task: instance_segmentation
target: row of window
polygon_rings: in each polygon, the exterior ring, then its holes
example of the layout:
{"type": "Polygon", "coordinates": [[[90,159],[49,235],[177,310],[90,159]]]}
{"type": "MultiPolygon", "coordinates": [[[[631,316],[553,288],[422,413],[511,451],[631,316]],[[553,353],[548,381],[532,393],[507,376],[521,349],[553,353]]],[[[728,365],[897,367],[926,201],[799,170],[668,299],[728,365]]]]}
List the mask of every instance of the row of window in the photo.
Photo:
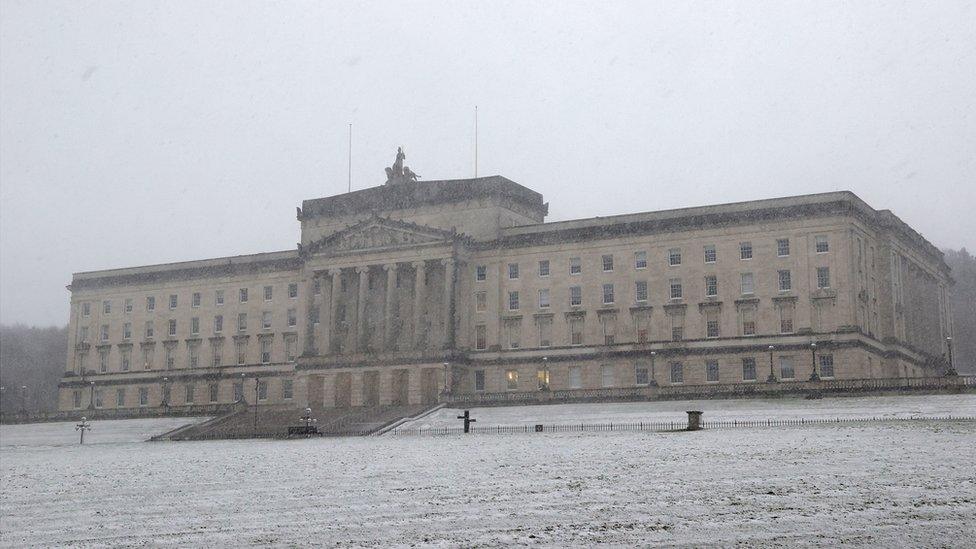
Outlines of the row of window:
{"type": "MultiPolygon", "coordinates": [[[[682,262],[682,248],[670,248],[667,253],[668,266],[680,266],[682,262]]],[[[790,257],[790,242],[788,238],[776,239],[777,257],[790,257]]],[[[716,263],[718,257],[716,247],[712,245],[704,245],[703,250],[703,259],[706,264],[716,263]]],[[[634,269],[639,270],[646,269],[648,264],[647,251],[636,251],[634,255],[634,269]]],[[[739,247],[740,260],[751,260],[753,256],[753,247],[751,242],[740,242],[739,247]]],[[[570,275],[577,275],[582,274],[582,257],[570,257],[568,266],[570,275]]],[[[829,249],[829,243],[826,235],[817,235],[815,239],[815,248],[817,253],[827,253],[829,249]]],[[[538,260],[537,275],[542,278],[550,276],[551,268],[551,263],[549,259],[538,260]]],[[[606,254],[601,256],[602,272],[614,272],[614,254],[606,254]]],[[[521,275],[519,263],[508,263],[508,279],[517,280],[521,275]]],[[[487,265],[477,265],[475,271],[475,281],[487,281],[487,265]]]]}
{"type": "MultiPolygon", "coordinates": [[[[795,363],[795,356],[780,356],[778,362],[779,380],[796,380],[795,363]]],[[[757,358],[741,358],[741,381],[758,381],[757,358]]],[[[684,363],[677,361],[672,361],[667,364],[667,372],[671,385],[684,383],[686,369],[684,363]]],[[[639,386],[648,385],[651,380],[651,371],[648,362],[640,361],[635,364],[633,383],[639,386]]],[[[605,388],[620,386],[616,378],[617,370],[616,365],[603,365],[600,372],[601,378],[601,386],[605,388]]],[[[818,355],[819,375],[828,379],[834,377],[834,363],[832,354],[818,355]]],[[[567,387],[571,389],[583,389],[583,371],[581,366],[571,366],[568,372],[567,387]]],[[[720,381],[720,362],[716,360],[707,360],[704,365],[706,382],[714,383],[720,381]]],[[[519,390],[519,369],[508,369],[503,372],[504,387],[511,391],[519,390]]],[[[550,387],[550,371],[545,368],[538,368],[536,375],[537,389],[547,391],[550,387]]],[[[474,371],[474,391],[482,392],[486,391],[486,370],[480,369],[474,371]]]]}
{"type": "MultiPolygon", "coordinates": [[[[225,290],[219,289],[214,292],[214,305],[221,305],[225,304],[225,290]]],[[[191,296],[191,308],[200,308],[202,301],[202,292],[194,292],[191,296]]],[[[150,312],[156,311],[156,296],[146,296],[145,311],[150,312]]],[[[288,288],[288,297],[295,300],[298,296],[298,283],[289,283],[288,288]]],[[[113,300],[102,300],[102,311],[104,315],[112,314],[113,300]]],[[[178,294],[169,294],[169,310],[178,309],[179,298],[178,294]]],[[[83,317],[91,317],[91,302],[81,302],[81,313],[83,317]]],[[[133,310],[133,298],[124,298],[123,303],[123,312],[130,314],[133,310]]],[[[264,301],[273,301],[273,286],[263,286],[264,301]]],[[[248,303],[248,288],[239,288],[238,297],[240,303],[248,303]]]]}
{"type": "MultiPolygon", "coordinates": [[[[217,367],[223,365],[223,342],[214,340],[210,345],[210,366],[217,367]]],[[[200,345],[195,343],[187,345],[186,363],[189,368],[197,368],[200,364],[200,345]]],[[[272,338],[260,338],[260,363],[267,364],[272,363],[272,338]]],[[[297,359],[297,336],[286,336],[285,341],[285,356],[287,361],[292,362],[297,359]]],[[[247,361],[248,347],[247,340],[243,339],[235,342],[236,360],[236,365],[245,365],[247,361]]],[[[119,356],[119,371],[125,372],[132,370],[132,353],[130,349],[121,349],[119,356]]],[[[177,353],[175,347],[164,346],[164,369],[176,369],[177,353]]],[[[144,370],[153,370],[155,352],[152,347],[144,347],[142,351],[142,365],[144,370]]],[[[98,352],[98,372],[103,373],[109,372],[110,352],[107,348],[98,352]]],[[[78,369],[81,373],[86,371],[86,353],[78,353],[78,369]]]]}
{"type": "MultiPolygon", "coordinates": [[[[273,313],[265,310],[262,314],[261,326],[265,331],[273,328],[273,313]]],[[[213,320],[213,334],[222,334],[224,327],[224,315],[214,315],[213,320]]],[[[155,338],[155,321],[149,320],[144,323],[144,338],[149,339],[155,338]]],[[[286,323],[288,327],[297,327],[297,314],[296,309],[287,309],[286,323]]],[[[237,331],[246,331],[248,323],[247,313],[239,313],[237,321],[237,331]]],[[[192,317],[190,321],[190,335],[200,335],[200,317],[192,317]]],[[[167,325],[167,335],[173,337],[177,336],[178,323],[177,319],[169,319],[167,325]]],[[[126,321],[123,325],[122,340],[128,340],[132,338],[132,323],[126,321]]],[[[110,324],[101,324],[99,337],[102,342],[109,340],[110,324]]],[[[81,326],[79,336],[81,342],[86,342],[88,338],[88,326],[81,326]]]]}
{"type": "MultiPolygon", "coordinates": [[[[281,400],[290,400],[294,398],[294,385],[292,379],[281,379],[281,400]]],[[[189,384],[184,386],[183,404],[188,405],[196,404],[196,386],[189,384]]],[[[257,386],[257,400],[263,401],[268,399],[269,389],[268,382],[264,380],[259,380],[257,386]]],[[[115,393],[115,405],[120,408],[127,406],[127,393],[126,388],[116,388],[115,393]]],[[[93,405],[97,408],[104,408],[104,391],[97,387],[90,396],[93,405]]],[[[138,406],[149,406],[149,387],[139,387],[137,392],[138,396],[138,406]]],[[[219,386],[216,382],[208,385],[209,397],[209,403],[213,404],[218,402],[219,392],[219,386]]],[[[171,389],[169,385],[163,385],[160,405],[171,404],[171,389]]],[[[73,395],[73,405],[76,409],[82,407],[83,390],[74,390],[73,395]]],[[[243,396],[243,386],[242,382],[235,382],[234,387],[234,400],[239,401],[243,396]]]]}
{"type": "MultiPolygon", "coordinates": [[[[753,273],[741,273],[740,278],[740,291],[742,295],[755,295],[755,279],[753,273]]],[[[779,292],[788,292],[792,290],[792,278],[790,270],[781,270],[776,273],[779,292]]],[[[683,286],[681,278],[670,278],[668,286],[668,297],[672,300],[683,299],[683,286]]],[[[648,299],[648,285],[646,280],[635,281],[634,297],[636,303],[646,303],[648,299]]],[[[602,284],[602,305],[612,305],[616,303],[615,284],[602,284]]],[[[826,289],[830,287],[830,276],[829,267],[817,267],[817,289],[826,289]]],[[[705,276],[705,297],[718,297],[718,278],[714,275],[705,276]]],[[[582,286],[570,286],[569,291],[569,306],[574,307],[582,307],[582,286]]],[[[521,294],[519,290],[508,291],[508,311],[518,311],[521,307],[521,294]]],[[[551,293],[549,288],[538,289],[538,309],[548,309],[551,305],[551,293]]],[[[475,292],[475,312],[487,312],[487,292],[475,292]]]]}

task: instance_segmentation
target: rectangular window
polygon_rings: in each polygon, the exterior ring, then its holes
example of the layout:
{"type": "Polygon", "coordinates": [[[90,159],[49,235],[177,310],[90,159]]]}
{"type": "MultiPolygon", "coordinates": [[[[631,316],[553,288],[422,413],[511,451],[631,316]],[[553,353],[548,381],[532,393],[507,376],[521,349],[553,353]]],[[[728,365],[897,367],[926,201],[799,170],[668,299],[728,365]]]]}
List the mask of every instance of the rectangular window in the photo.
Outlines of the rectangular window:
{"type": "Polygon", "coordinates": [[[246,362],[246,351],[247,349],[246,340],[241,340],[236,343],[237,365],[244,365],[246,362]]]}
{"type": "Polygon", "coordinates": [[[166,369],[175,369],[175,358],[173,355],[173,347],[169,346],[166,346],[165,351],[165,359],[166,369]]]}
{"type": "Polygon", "coordinates": [[[238,313],[238,331],[246,331],[247,327],[247,313],[238,313]]]}
{"type": "Polygon", "coordinates": [[[273,287],[271,286],[264,286],[263,290],[264,294],[264,300],[267,301],[271,301],[273,297],[273,287]]]}
{"type": "Polygon", "coordinates": [[[704,248],[704,263],[715,263],[717,259],[717,254],[715,245],[705,245],[704,248]]]}
{"type": "Polygon", "coordinates": [[[185,385],[185,404],[194,404],[195,391],[193,385],[185,385]]]}
{"type": "Polygon", "coordinates": [[[825,235],[819,235],[815,237],[815,245],[817,253],[825,253],[829,252],[829,248],[828,237],[825,235]]]}
{"type": "Polygon", "coordinates": [[[683,340],[683,326],[672,326],[671,333],[671,337],[672,341],[679,341],[683,340]]]}
{"type": "Polygon", "coordinates": [[[548,369],[541,368],[537,370],[537,390],[544,391],[549,389],[550,377],[550,373],[548,369]]]}
{"type": "Polygon", "coordinates": [[[825,289],[830,288],[830,278],[829,267],[817,267],[817,287],[820,289],[825,289]]]}
{"type": "Polygon", "coordinates": [[[582,266],[580,257],[570,257],[570,275],[577,275],[582,273],[582,266]]]}
{"type": "Polygon", "coordinates": [[[116,407],[125,407],[125,392],[124,388],[120,388],[116,390],[116,407]]]}
{"type": "Polygon", "coordinates": [[[582,388],[582,370],[580,366],[571,366],[569,372],[569,384],[570,388],[577,389],[582,388]]]}
{"type": "Polygon", "coordinates": [[[486,326],[482,324],[475,326],[475,346],[476,350],[483,350],[487,349],[486,332],[486,326]]]}
{"type": "Polygon", "coordinates": [[[614,268],[614,264],[613,255],[602,255],[602,266],[604,272],[611,272],[614,268]]]}
{"type": "Polygon", "coordinates": [[[785,357],[780,357],[780,361],[781,379],[787,380],[788,379],[795,379],[795,373],[793,361],[792,357],[787,357],[783,356],[785,357]]]}
{"type": "Polygon", "coordinates": [[[215,304],[218,305],[223,305],[224,303],[224,290],[216,290],[215,293],[215,304]]]}
{"type": "Polygon", "coordinates": [[[638,385],[647,385],[649,382],[649,371],[646,363],[642,362],[637,362],[635,365],[635,383],[638,385]]]}
{"type": "Polygon", "coordinates": [[[779,307],[780,317],[780,332],[786,334],[794,332],[794,323],[793,319],[794,307],[790,304],[785,304],[779,307]]]}
{"type": "Polygon", "coordinates": [[[143,407],[148,406],[148,388],[140,387],[139,390],[139,406],[143,407]]]}
{"type": "Polygon", "coordinates": [[[153,356],[154,352],[152,347],[145,347],[142,354],[143,358],[143,364],[145,370],[151,370],[153,361],[153,356]]]}
{"type": "Polygon", "coordinates": [[[289,283],[288,288],[288,296],[291,300],[297,298],[298,294],[298,283],[289,283]]]}
{"type": "Polygon", "coordinates": [[[647,280],[640,280],[635,282],[635,301],[638,303],[643,303],[647,302],[648,297],[647,284],[647,280]]]}
{"type": "Polygon", "coordinates": [[[548,309],[550,306],[550,291],[547,287],[546,289],[539,289],[539,309],[548,309]]]}
{"type": "Polygon", "coordinates": [[[718,312],[714,307],[707,308],[705,313],[706,329],[706,338],[716,338],[720,337],[719,317],[718,312]]]}
{"type": "Polygon", "coordinates": [[[238,402],[242,400],[244,391],[243,384],[242,382],[234,383],[234,402],[238,402]]]}
{"type": "Polygon", "coordinates": [[[516,349],[520,348],[521,323],[520,319],[510,319],[505,321],[504,326],[506,341],[506,346],[511,349],[516,349]]]}
{"type": "Polygon", "coordinates": [[[261,401],[267,400],[268,396],[268,382],[260,379],[257,383],[257,399],[261,401]]]}
{"type": "Polygon", "coordinates": [[[218,393],[219,395],[218,388],[219,388],[218,384],[214,383],[209,385],[209,399],[211,403],[216,403],[218,400],[218,393]]]}
{"type": "Polygon", "coordinates": [[[552,318],[541,318],[537,321],[539,332],[539,347],[547,347],[551,346],[551,338],[552,318]]]}
{"type": "Polygon", "coordinates": [[[539,260],[539,277],[548,277],[550,274],[550,260],[539,260]]]}
{"type": "Polygon", "coordinates": [[[313,295],[320,295],[321,293],[321,279],[318,277],[314,277],[313,280],[313,295]]]}
{"type": "Polygon", "coordinates": [[[583,332],[584,322],[582,318],[572,318],[570,321],[570,337],[571,345],[583,345],[583,332]]]}
{"type": "Polygon", "coordinates": [[[485,312],[487,309],[487,292],[477,292],[475,295],[476,312],[485,312]]]}
{"type": "Polygon", "coordinates": [[[201,292],[193,292],[191,298],[191,308],[197,308],[201,306],[201,292]]]}
{"type": "Polygon", "coordinates": [[[508,300],[509,310],[514,311],[519,309],[519,291],[510,291],[508,295],[508,300]]]}
{"type": "Polygon", "coordinates": [[[295,327],[297,324],[297,311],[295,308],[287,309],[287,327],[295,327]]]}
{"type": "Polygon", "coordinates": [[[601,383],[602,387],[606,388],[613,387],[615,382],[614,369],[614,365],[602,365],[601,370],[601,383]]]}
{"type": "MultiPolygon", "coordinates": [[[[85,317],[90,317],[91,313],[91,303],[89,302],[83,302],[82,305],[82,316],[85,317]]],[[[150,309],[146,308],[148,309],[146,310],[152,310],[150,309]]],[[[150,299],[152,298],[148,298],[146,299],[150,299]]]]}
{"type": "Polygon", "coordinates": [[[110,300],[107,300],[103,301],[103,314],[107,315],[112,313],[111,312],[111,302],[110,300]]]}
{"type": "Polygon", "coordinates": [[[819,362],[820,370],[819,375],[824,378],[833,378],[835,374],[834,369],[834,361],[832,355],[826,354],[824,355],[819,355],[819,362]]]}
{"type": "Polygon", "coordinates": [[[647,251],[636,251],[635,254],[635,269],[645,269],[647,266],[647,251]]]}
{"type": "Polygon", "coordinates": [[[569,288],[570,292],[570,306],[581,306],[582,302],[582,291],[580,286],[572,286],[569,288]]]}
{"type": "Polygon", "coordinates": [[[509,279],[519,279],[519,263],[509,263],[508,266],[509,279]]]}
{"type": "Polygon", "coordinates": [[[146,299],[146,311],[149,312],[153,312],[155,309],[155,297],[153,296],[147,296],[146,299]]]}
{"type": "Polygon", "coordinates": [[[294,362],[297,357],[296,348],[297,350],[297,338],[294,336],[289,336],[285,338],[286,359],[290,362],[294,362]]]}
{"type": "Polygon", "coordinates": [[[753,273],[742,273],[740,276],[740,281],[741,293],[744,295],[750,295],[754,294],[754,280],[753,273]]]}
{"type": "Polygon", "coordinates": [[[485,391],[485,370],[475,370],[474,375],[475,373],[475,391],[485,391]]]}
{"type": "Polygon", "coordinates": [[[96,408],[102,408],[103,406],[102,389],[95,389],[94,399],[96,408]]]}
{"type": "Polygon", "coordinates": [[[319,314],[319,306],[312,306],[310,310],[310,319],[313,325],[320,323],[319,314]]]}
{"type": "Polygon", "coordinates": [[[218,340],[212,343],[211,351],[212,349],[212,359],[211,363],[213,367],[219,367],[222,362],[222,345],[218,340]]]}
{"type": "Polygon", "coordinates": [[[222,333],[223,325],[223,315],[215,315],[213,323],[213,329],[216,334],[222,333]]]}
{"type": "Polygon", "coordinates": [[[154,321],[150,320],[145,322],[145,339],[152,339],[154,336],[154,321]]]}
{"type": "Polygon", "coordinates": [[[293,380],[289,379],[283,379],[281,383],[282,393],[282,400],[290,400],[294,398],[294,391],[293,380]]]}
{"type": "Polygon", "coordinates": [[[790,243],[789,239],[777,239],[776,243],[777,245],[777,255],[780,257],[785,257],[790,255],[790,243]]]}
{"type": "Polygon", "coordinates": [[[169,307],[172,311],[172,309],[176,309],[178,306],[178,295],[176,294],[171,294],[169,297],[169,307]]]}
{"type": "Polygon", "coordinates": [[[261,342],[261,359],[262,363],[266,364],[271,362],[271,358],[272,340],[269,338],[264,338],[261,342]]]}
{"type": "Polygon", "coordinates": [[[246,303],[248,300],[248,289],[246,288],[240,288],[239,291],[239,302],[242,303],[246,303]]]}
{"type": "Polygon", "coordinates": [[[791,276],[791,270],[778,270],[778,286],[780,292],[786,292],[791,291],[792,287],[791,276]]]}
{"type": "Polygon", "coordinates": [[[80,333],[79,338],[81,342],[87,342],[88,340],[88,328],[87,326],[83,326],[81,327],[80,328],[80,333]]]}
{"type": "Polygon", "coordinates": [[[476,281],[485,281],[487,278],[487,265],[476,265],[476,281]]]}
{"type": "Polygon", "coordinates": [[[614,304],[614,284],[603,284],[603,304],[605,305],[614,304]]]}
{"type": "Polygon", "coordinates": [[[509,390],[518,390],[518,370],[511,369],[513,370],[506,370],[505,377],[506,375],[506,388],[509,390]]]}
{"type": "Polygon", "coordinates": [[[718,361],[712,360],[706,362],[706,382],[719,382],[719,365],[718,361]]]}
{"type": "Polygon", "coordinates": [[[81,406],[81,391],[75,390],[73,393],[73,407],[76,408],[80,408],[81,406]]]}
{"type": "Polygon", "coordinates": [[[123,339],[127,340],[132,338],[132,328],[131,323],[127,322],[123,324],[123,339]]]}
{"type": "Polygon", "coordinates": [[[191,334],[194,335],[198,335],[200,331],[199,324],[199,317],[192,317],[191,320],[191,334]]]}
{"type": "Polygon", "coordinates": [[[756,360],[753,358],[742,358],[742,377],[744,381],[756,381],[756,360]]]}
{"type": "Polygon", "coordinates": [[[753,251],[751,242],[741,242],[740,245],[740,260],[747,260],[752,259],[753,255],[753,251]]]}
{"type": "Polygon", "coordinates": [[[189,368],[197,368],[199,364],[199,345],[194,344],[189,346],[188,353],[188,360],[189,368]]]}
{"type": "Polygon", "coordinates": [[[670,266],[677,266],[681,264],[681,252],[680,248],[670,248],[668,254],[668,260],[670,266]]]}
{"type": "Polygon", "coordinates": [[[103,351],[99,353],[99,372],[104,373],[108,371],[109,353],[108,351],[103,351]]]}
{"type": "Polygon", "coordinates": [[[168,324],[168,335],[175,338],[177,331],[177,321],[174,319],[169,319],[168,324]]]}
{"type": "Polygon", "coordinates": [[[133,311],[133,300],[130,298],[126,298],[124,301],[124,312],[127,313],[132,313],[133,311]]]}
{"type": "Polygon", "coordinates": [[[717,276],[713,275],[705,276],[706,297],[714,297],[718,295],[717,280],[717,276]]]}
{"type": "Polygon", "coordinates": [[[673,278],[669,280],[670,295],[670,299],[675,300],[682,298],[682,286],[680,278],[673,278]]]}
{"type": "Polygon", "coordinates": [[[683,364],[680,362],[670,362],[670,380],[672,384],[678,384],[683,383],[683,364]]]}
{"type": "Polygon", "coordinates": [[[755,310],[752,306],[744,309],[741,311],[742,323],[742,332],[744,336],[756,335],[755,314],[755,310]]]}

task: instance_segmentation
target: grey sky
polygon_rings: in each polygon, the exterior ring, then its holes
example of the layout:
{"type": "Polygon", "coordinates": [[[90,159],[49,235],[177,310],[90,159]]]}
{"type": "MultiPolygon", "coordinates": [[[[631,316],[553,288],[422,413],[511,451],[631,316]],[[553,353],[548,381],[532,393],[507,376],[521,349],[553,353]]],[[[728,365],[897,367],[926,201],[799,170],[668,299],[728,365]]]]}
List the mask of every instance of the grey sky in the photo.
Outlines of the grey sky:
{"type": "Polygon", "coordinates": [[[505,3],[175,2],[5,2],[0,11],[0,322],[66,324],[71,272],[293,248],[299,237],[294,207],[304,200],[346,190],[347,124],[354,123],[353,188],[381,185],[397,145],[404,145],[409,166],[427,179],[465,177],[473,174],[473,107],[480,106],[480,175],[501,174],[543,193],[551,205],[550,220],[672,208],[850,188],[874,207],[891,209],[938,246],[976,249],[976,7],[973,2],[763,2],[505,3]]]}

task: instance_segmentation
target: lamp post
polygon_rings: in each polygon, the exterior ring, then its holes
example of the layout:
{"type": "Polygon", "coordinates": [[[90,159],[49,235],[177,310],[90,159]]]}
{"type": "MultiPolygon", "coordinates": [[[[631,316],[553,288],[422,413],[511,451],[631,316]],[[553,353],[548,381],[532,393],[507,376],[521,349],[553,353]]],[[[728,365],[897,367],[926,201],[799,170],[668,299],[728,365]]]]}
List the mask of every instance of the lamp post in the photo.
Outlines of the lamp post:
{"type": "Polygon", "coordinates": [[[246,400],[244,396],[245,393],[244,388],[246,375],[243,371],[240,375],[241,377],[241,382],[240,399],[239,401],[245,402],[246,405],[246,400]]]}
{"type": "Polygon", "coordinates": [[[169,377],[162,377],[162,395],[161,408],[168,408],[169,404],[168,378],[169,377]]]}
{"type": "Polygon", "coordinates": [[[656,379],[655,369],[655,365],[656,351],[650,351],[651,361],[651,379],[649,385],[654,387],[658,386],[656,379]]]}
{"type": "Polygon", "coordinates": [[[96,383],[95,381],[91,381],[90,384],[90,403],[88,408],[91,410],[95,410],[94,399],[95,387],[96,383]]]}
{"type": "Polygon", "coordinates": [[[544,391],[549,391],[549,382],[548,359],[547,355],[542,357],[543,369],[543,374],[544,378],[539,385],[538,389],[544,391]]]}
{"type": "Polygon", "coordinates": [[[76,424],[76,431],[80,431],[80,444],[84,444],[84,434],[86,430],[90,430],[91,428],[90,424],[87,422],[87,418],[83,416],[81,419],[81,423],[76,424]]]}
{"type": "Polygon", "coordinates": [[[952,352],[952,340],[951,336],[947,336],[946,340],[948,355],[948,367],[945,373],[945,376],[953,376],[958,375],[954,368],[952,352]]]}
{"type": "Polygon", "coordinates": [[[444,377],[443,381],[444,393],[447,394],[451,393],[452,390],[449,370],[450,366],[449,362],[445,362],[441,365],[443,365],[444,377]]]}
{"type": "Polygon", "coordinates": [[[810,345],[812,356],[812,373],[809,379],[811,381],[819,381],[820,379],[817,373],[816,356],[817,343],[813,342],[810,345]]]}
{"type": "Polygon", "coordinates": [[[778,381],[774,373],[774,362],[773,353],[775,348],[772,344],[768,346],[769,354],[769,360],[770,372],[768,377],[766,381],[769,383],[774,383],[778,381]]]}
{"type": "MultiPolygon", "coordinates": [[[[254,415],[252,433],[256,435],[258,415],[258,402],[260,382],[260,377],[256,375],[255,380],[255,390],[254,411],[254,415]]],[[[242,394],[243,392],[243,384],[242,386],[242,394]]]]}

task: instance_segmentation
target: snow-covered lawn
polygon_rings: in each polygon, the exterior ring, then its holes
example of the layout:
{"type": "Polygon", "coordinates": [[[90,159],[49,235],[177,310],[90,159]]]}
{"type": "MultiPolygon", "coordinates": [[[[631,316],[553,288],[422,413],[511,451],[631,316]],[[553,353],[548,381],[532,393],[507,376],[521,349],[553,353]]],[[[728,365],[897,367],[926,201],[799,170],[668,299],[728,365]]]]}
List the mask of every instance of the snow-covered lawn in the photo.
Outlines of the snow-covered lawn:
{"type": "MultiPolygon", "coordinates": [[[[468,408],[478,427],[544,424],[549,425],[611,423],[621,423],[686,421],[686,410],[702,410],[704,420],[738,420],[852,418],[868,418],[872,417],[901,418],[960,416],[976,417],[976,394],[957,395],[916,395],[906,396],[829,398],[810,400],[799,398],[672,401],[593,404],[561,404],[530,406],[468,408]]],[[[462,424],[457,418],[463,409],[443,408],[427,416],[400,426],[403,430],[437,427],[458,427],[462,424]]]]}
{"type": "MultiPolygon", "coordinates": [[[[128,442],[0,447],[0,546],[105,546],[389,545],[494,546],[515,543],[562,546],[663,544],[704,545],[836,545],[841,542],[875,546],[965,546],[976,537],[976,424],[922,421],[668,433],[623,432],[363,438],[160,443],[128,442]]],[[[819,400],[851,407],[853,399],[819,400]]],[[[107,437],[113,422],[100,422],[107,437]]]]}
{"type": "MultiPolygon", "coordinates": [[[[161,434],[188,424],[200,422],[210,418],[188,417],[164,418],[90,421],[91,429],[85,433],[85,444],[99,444],[147,441],[152,436],[161,434]]],[[[74,421],[0,426],[0,447],[29,446],[60,446],[73,445],[79,443],[79,434],[75,427],[81,421],[74,421]]]]}

